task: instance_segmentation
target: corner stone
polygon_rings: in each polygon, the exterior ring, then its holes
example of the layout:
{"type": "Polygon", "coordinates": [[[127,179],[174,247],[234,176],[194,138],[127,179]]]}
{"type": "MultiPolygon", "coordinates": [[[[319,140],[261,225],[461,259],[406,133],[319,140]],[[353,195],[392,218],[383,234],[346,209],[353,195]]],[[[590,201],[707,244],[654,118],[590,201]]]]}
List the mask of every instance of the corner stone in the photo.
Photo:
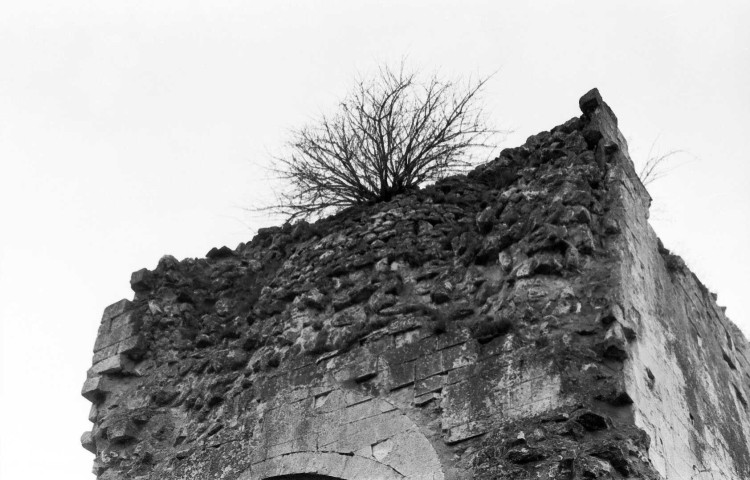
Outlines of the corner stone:
{"type": "Polygon", "coordinates": [[[102,360],[92,367],[93,372],[98,375],[104,374],[119,373],[128,369],[129,363],[124,357],[123,355],[118,354],[102,360]]]}
{"type": "Polygon", "coordinates": [[[105,308],[103,314],[102,323],[113,318],[133,308],[132,302],[126,299],[121,300],[112,304],[105,308]]]}
{"type": "Polygon", "coordinates": [[[90,452],[95,454],[97,453],[96,449],[96,445],[91,431],[85,431],[82,435],[80,440],[82,447],[90,452]]]}
{"type": "Polygon", "coordinates": [[[590,116],[602,103],[603,105],[603,100],[597,88],[593,88],[579,99],[579,106],[581,110],[585,115],[590,116]]]}
{"type": "Polygon", "coordinates": [[[81,392],[82,396],[91,402],[96,403],[105,393],[102,387],[102,380],[100,376],[95,376],[87,379],[84,384],[81,392]]]}
{"type": "Polygon", "coordinates": [[[132,273],[130,282],[132,290],[137,293],[141,293],[146,292],[150,290],[152,286],[152,276],[149,270],[145,268],[132,273]]]}

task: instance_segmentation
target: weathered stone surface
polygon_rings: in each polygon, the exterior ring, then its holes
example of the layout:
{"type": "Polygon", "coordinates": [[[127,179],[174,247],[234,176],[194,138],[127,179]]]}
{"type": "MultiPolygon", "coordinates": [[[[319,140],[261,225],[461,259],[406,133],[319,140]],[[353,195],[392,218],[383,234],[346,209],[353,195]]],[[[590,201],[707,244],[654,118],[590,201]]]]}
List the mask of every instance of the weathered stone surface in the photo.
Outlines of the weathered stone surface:
{"type": "Polygon", "coordinates": [[[131,419],[124,418],[116,421],[109,425],[107,429],[107,438],[110,442],[119,443],[126,442],[137,438],[137,430],[131,419]]]}
{"type": "Polygon", "coordinates": [[[80,440],[83,447],[87,450],[95,454],[97,453],[96,448],[95,442],[92,433],[88,431],[83,433],[80,440]]]}
{"type": "Polygon", "coordinates": [[[599,106],[600,107],[604,103],[598,89],[594,88],[581,97],[579,101],[579,106],[584,115],[591,117],[599,106]]]}
{"type": "Polygon", "coordinates": [[[88,400],[93,403],[96,403],[104,395],[104,391],[102,387],[102,380],[100,376],[88,377],[83,386],[81,394],[88,400]]]}
{"type": "Polygon", "coordinates": [[[100,375],[110,373],[120,373],[128,367],[128,362],[122,355],[118,354],[102,360],[93,365],[92,370],[93,374],[100,375]]]}
{"type": "Polygon", "coordinates": [[[95,352],[109,346],[116,344],[137,334],[139,328],[141,323],[141,319],[137,313],[131,310],[111,318],[105,318],[100,328],[94,348],[95,352]]]}
{"type": "Polygon", "coordinates": [[[151,272],[144,268],[135,272],[131,276],[130,282],[132,290],[137,293],[147,292],[152,286],[152,281],[151,272]]]}
{"type": "Polygon", "coordinates": [[[156,269],[136,271],[130,279],[136,299],[121,301],[105,309],[83,395],[93,403],[89,417],[94,426],[80,440],[96,456],[94,471],[101,480],[147,479],[261,479],[289,475],[321,475],[345,479],[698,479],[733,480],[750,477],[748,402],[750,391],[750,345],[684,263],[662,246],[646,222],[650,197],[637,178],[615,116],[595,89],[579,100],[583,115],[529,138],[524,146],[503,150],[499,157],[471,171],[376,205],[351,209],[321,221],[263,229],[249,243],[211,250],[205,259],[161,258],[156,269]]]}

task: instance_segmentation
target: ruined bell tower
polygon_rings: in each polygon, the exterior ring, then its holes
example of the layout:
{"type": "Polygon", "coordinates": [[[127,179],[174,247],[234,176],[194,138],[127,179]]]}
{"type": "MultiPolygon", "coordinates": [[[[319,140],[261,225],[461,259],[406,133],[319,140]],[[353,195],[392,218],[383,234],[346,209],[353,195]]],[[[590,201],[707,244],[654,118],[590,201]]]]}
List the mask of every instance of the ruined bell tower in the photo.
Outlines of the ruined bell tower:
{"type": "Polygon", "coordinates": [[[744,336],[724,315],[713,296],[680,259],[663,246],[647,222],[650,197],[636,174],[615,115],[595,89],[579,99],[581,115],[531,138],[472,171],[376,205],[352,208],[321,221],[264,229],[245,245],[213,249],[202,259],[161,258],[156,268],[132,274],[133,300],[121,300],[105,309],[82,394],[92,402],[92,429],[81,437],[83,445],[95,455],[94,472],[100,480],[429,479],[590,479],[737,480],[750,478],[750,349],[744,336]]]}

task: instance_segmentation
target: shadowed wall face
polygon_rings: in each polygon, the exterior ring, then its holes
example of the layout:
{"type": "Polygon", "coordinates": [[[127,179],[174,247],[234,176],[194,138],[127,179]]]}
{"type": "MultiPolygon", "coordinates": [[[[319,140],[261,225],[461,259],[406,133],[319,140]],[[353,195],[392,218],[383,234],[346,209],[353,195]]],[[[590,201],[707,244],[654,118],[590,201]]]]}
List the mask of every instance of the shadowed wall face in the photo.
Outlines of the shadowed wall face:
{"type": "Polygon", "coordinates": [[[649,196],[636,177],[614,115],[595,90],[580,99],[581,116],[540,134],[469,173],[371,207],[353,208],[320,222],[262,230],[249,244],[212,250],[205,259],[162,258],[154,271],[141,270],[131,276],[134,297],[106,308],[83,393],[92,403],[93,430],[83,435],[83,445],[96,454],[94,469],[101,479],[200,479],[259,480],[272,478],[409,479],[664,478],[737,478],[748,477],[747,342],[727,320],[695,277],[660,245],[647,223],[649,196]]]}

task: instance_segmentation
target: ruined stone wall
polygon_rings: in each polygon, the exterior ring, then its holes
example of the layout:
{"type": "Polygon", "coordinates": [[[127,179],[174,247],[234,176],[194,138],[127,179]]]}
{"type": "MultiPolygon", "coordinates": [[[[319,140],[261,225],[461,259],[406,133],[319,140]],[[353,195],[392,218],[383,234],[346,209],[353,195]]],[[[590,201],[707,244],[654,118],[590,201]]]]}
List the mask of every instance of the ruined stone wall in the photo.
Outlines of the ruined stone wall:
{"type": "Polygon", "coordinates": [[[648,210],[647,196],[632,171],[625,170],[619,177],[617,209],[612,215],[622,227],[622,235],[613,238],[609,248],[620,256],[620,272],[619,303],[627,323],[638,332],[639,341],[633,343],[625,370],[626,389],[634,400],[635,423],[651,436],[650,458],[656,469],[664,478],[687,479],[750,479],[750,426],[747,401],[750,385],[748,343],[738,328],[725,317],[723,309],[717,306],[715,297],[687,268],[682,260],[664,248],[647,222],[648,210]]]}
{"type": "Polygon", "coordinates": [[[261,230],[247,245],[212,250],[205,259],[161,258],[156,269],[138,271],[132,275],[133,301],[123,300],[105,309],[83,395],[92,401],[92,431],[84,434],[82,444],[96,455],[93,472],[101,479],[266,479],[305,474],[347,479],[579,478],[708,479],[750,479],[748,456],[748,344],[682,262],[662,247],[646,222],[649,196],[636,177],[615,117],[594,89],[581,99],[582,115],[537,136],[471,172],[381,204],[351,209],[319,222],[261,230]]]}

